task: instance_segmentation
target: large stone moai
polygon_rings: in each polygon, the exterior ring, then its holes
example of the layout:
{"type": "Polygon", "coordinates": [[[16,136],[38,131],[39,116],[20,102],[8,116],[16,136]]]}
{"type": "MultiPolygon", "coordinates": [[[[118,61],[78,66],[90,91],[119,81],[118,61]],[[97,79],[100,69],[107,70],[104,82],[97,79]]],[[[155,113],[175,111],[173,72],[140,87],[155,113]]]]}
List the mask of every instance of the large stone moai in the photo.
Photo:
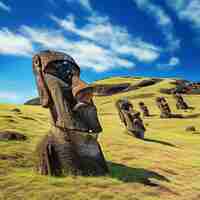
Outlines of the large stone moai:
{"type": "Polygon", "coordinates": [[[142,120],[140,116],[140,112],[138,112],[133,109],[133,105],[128,100],[124,99],[121,99],[116,102],[116,106],[119,114],[119,116],[121,120],[124,124],[129,132],[133,134],[134,134],[135,137],[142,139],[144,139],[144,134],[146,129],[145,128],[142,120]]]}
{"type": "Polygon", "coordinates": [[[143,113],[143,117],[149,117],[150,115],[148,108],[144,103],[145,102],[139,102],[139,106],[142,113],[143,113]]]}
{"type": "Polygon", "coordinates": [[[176,101],[176,105],[177,109],[181,109],[184,110],[189,109],[189,107],[185,101],[184,100],[181,94],[179,93],[174,93],[173,95],[176,101]]]}
{"type": "Polygon", "coordinates": [[[158,107],[159,108],[161,113],[160,117],[163,118],[171,118],[172,116],[171,110],[169,106],[169,105],[164,97],[157,97],[156,99],[156,103],[158,107]]]}
{"type": "Polygon", "coordinates": [[[48,134],[40,143],[37,147],[37,157],[38,155],[37,169],[40,174],[47,175],[53,175],[58,176],[70,174],[81,175],[104,175],[109,172],[100,146],[97,140],[98,136],[102,129],[98,119],[96,107],[93,102],[92,98],[93,94],[93,88],[89,87],[87,84],[80,80],[80,69],[72,57],[63,53],[52,51],[43,51],[33,57],[33,70],[35,75],[42,107],[49,108],[52,120],[52,127],[48,134]]]}

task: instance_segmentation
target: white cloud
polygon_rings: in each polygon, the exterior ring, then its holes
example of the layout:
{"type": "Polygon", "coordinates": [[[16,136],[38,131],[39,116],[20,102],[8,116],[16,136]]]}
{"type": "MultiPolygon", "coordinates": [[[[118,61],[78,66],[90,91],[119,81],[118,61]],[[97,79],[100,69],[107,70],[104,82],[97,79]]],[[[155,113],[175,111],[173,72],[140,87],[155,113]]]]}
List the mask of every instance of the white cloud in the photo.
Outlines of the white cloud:
{"type": "Polygon", "coordinates": [[[10,92],[0,91],[0,97],[1,101],[7,100],[14,101],[18,100],[20,97],[19,95],[18,97],[18,94],[14,92],[10,92]]]}
{"type": "Polygon", "coordinates": [[[10,12],[11,11],[11,7],[7,5],[1,1],[0,2],[0,9],[1,9],[5,11],[10,12]]]}
{"type": "Polygon", "coordinates": [[[13,103],[21,103],[31,99],[31,98],[35,98],[33,97],[38,96],[38,94],[37,90],[32,90],[34,91],[28,91],[23,93],[19,91],[18,92],[12,91],[0,91],[0,102],[13,103]]]}
{"type": "Polygon", "coordinates": [[[66,52],[75,58],[81,67],[94,69],[99,72],[107,70],[114,68],[131,68],[135,66],[134,63],[126,59],[122,58],[118,55],[112,51],[105,48],[96,44],[91,41],[83,41],[85,40],[78,41],[74,41],[66,39],[60,32],[53,30],[33,28],[26,26],[21,26],[21,33],[28,38],[34,43],[36,43],[44,49],[49,48],[47,49],[52,49],[66,52]]]}
{"type": "Polygon", "coordinates": [[[113,52],[97,45],[93,43],[85,41],[81,41],[83,42],[78,42],[74,44],[74,47],[71,53],[81,66],[85,67],[89,67],[94,69],[99,72],[104,71],[111,69],[122,68],[131,68],[135,66],[136,65],[132,62],[126,59],[124,59],[119,56],[113,52]]]}
{"type": "Polygon", "coordinates": [[[65,30],[72,33],[78,35],[82,39],[94,42],[99,45],[103,46],[103,47],[111,50],[116,53],[120,54],[123,56],[131,56],[135,58],[140,61],[147,62],[151,62],[157,59],[160,55],[161,49],[153,45],[143,41],[138,38],[134,38],[127,32],[126,28],[111,24],[108,17],[103,17],[95,14],[87,18],[87,22],[84,26],[80,27],[76,24],[75,18],[73,15],[69,15],[64,19],[60,19],[54,16],[50,16],[57,24],[65,30]]]}
{"type": "MultiPolygon", "coordinates": [[[[152,62],[158,59],[160,55],[161,51],[162,50],[158,48],[151,44],[146,43],[144,42],[140,39],[135,39],[134,41],[128,42],[124,45],[120,45],[116,46],[116,51],[123,54],[133,55],[138,61],[145,62],[152,62]]],[[[114,45],[113,47],[115,47],[114,45]]]]}
{"type": "Polygon", "coordinates": [[[170,67],[171,66],[175,66],[179,65],[180,61],[179,58],[175,57],[172,57],[169,62],[170,67]]]}
{"type": "Polygon", "coordinates": [[[187,21],[191,23],[194,27],[199,29],[200,27],[200,1],[198,0],[189,0],[191,1],[185,0],[171,0],[167,1],[168,5],[175,10],[179,18],[179,19],[187,21]]]}
{"type": "Polygon", "coordinates": [[[21,26],[20,31],[24,36],[24,37],[29,38],[29,40],[33,43],[35,43],[41,45],[45,48],[54,49],[58,49],[63,50],[68,48],[69,47],[69,43],[64,37],[61,33],[56,30],[44,29],[37,28],[33,28],[28,26],[21,26]]]}
{"type": "Polygon", "coordinates": [[[2,28],[1,30],[0,28],[0,54],[4,54],[22,56],[30,56],[33,51],[32,42],[31,44],[30,40],[23,36],[19,34],[11,32],[11,31],[6,28],[2,28]]]}
{"type": "Polygon", "coordinates": [[[77,2],[78,3],[84,8],[88,10],[88,11],[92,11],[93,10],[91,5],[90,0],[66,0],[66,2],[71,3],[77,2]]]}
{"type": "Polygon", "coordinates": [[[92,10],[92,6],[91,5],[90,0],[79,0],[80,4],[87,9],[91,11],[92,10]]]}
{"type": "Polygon", "coordinates": [[[157,69],[162,70],[172,70],[173,69],[180,64],[180,59],[176,57],[171,57],[168,63],[166,64],[159,64],[157,65],[157,69]]]}
{"type": "Polygon", "coordinates": [[[170,50],[174,50],[180,47],[180,43],[179,39],[177,39],[173,32],[174,30],[174,26],[172,21],[170,17],[160,6],[153,3],[149,0],[133,0],[139,9],[143,10],[143,11],[148,13],[149,15],[155,19],[155,21],[161,29],[166,41],[167,41],[169,47],[167,48],[170,50]]]}

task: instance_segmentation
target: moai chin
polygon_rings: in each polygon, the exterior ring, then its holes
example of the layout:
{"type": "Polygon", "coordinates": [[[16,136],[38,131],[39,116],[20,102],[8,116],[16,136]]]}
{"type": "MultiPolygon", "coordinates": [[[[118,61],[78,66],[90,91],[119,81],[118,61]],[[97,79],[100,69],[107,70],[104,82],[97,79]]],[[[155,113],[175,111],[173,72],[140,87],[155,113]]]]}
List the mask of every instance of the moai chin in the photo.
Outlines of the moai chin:
{"type": "Polygon", "coordinates": [[[119,99],[116,103],[116,107],[118,111],[120,119],[121,119],[122,123],[124,123],[125,126],[129,133],[133,134],[136,137],[140,139],[144,139],[144,134],[146,129],[145,128],[142,120],[140,116],[140,112],[138,112],[133,109],[133,105],[127,100],[123,99],[119,99]]]}
{"type": "Polygon", "coordinates": [[[37,170],[40,174],[47,175],[53,175],[57,176],[70,174],[81,175],[103,175],[109,172],[100,146],[97,140],[98,136],[102,129],[98,119],[96,107],[92,99],[93,93],[93,88],[88,86],[86,83],[80,80],[80,68],[71,56],[64,53],[53,51],[43,51],[33,57],[33,69],[42,106],[48,108],[50,111],[52,122],[52,127],[47,136],[38,144],[37,149],[38,162],[37,163],[37,170]]]}

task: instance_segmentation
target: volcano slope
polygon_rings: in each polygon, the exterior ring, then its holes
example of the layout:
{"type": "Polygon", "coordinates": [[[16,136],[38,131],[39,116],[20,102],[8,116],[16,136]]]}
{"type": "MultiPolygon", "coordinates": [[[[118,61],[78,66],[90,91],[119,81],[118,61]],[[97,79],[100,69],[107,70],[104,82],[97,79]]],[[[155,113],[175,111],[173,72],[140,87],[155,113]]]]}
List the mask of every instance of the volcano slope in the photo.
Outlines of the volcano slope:
{"type": "MultiPolygon", "coordinates": [[[[0,131],[14,131],[24,134],[28,139],[24,141],[0,141],[0,200],[7,200],[100,200],[168,200],[198,200],[200,197],[200,115],[199,95],[184,96],[185,100],[195,108],[186,112],[176,110],[173,97],[166,95],[173,112],[182,114],[186,117],[183,119],[159,119],[159,111],[155,104],[155,98],[160,95],[160,89],[173,87],[171,79],[164,79],[164,80],[151,86],[145,87],[132,91],[120,93],[110,96],[98,96],[94,98],[97,105],[103,129],[100,139],[110,170],[110,175],[103,177],[76,177],[72,176],[64,177],[55,177],[41,176],[35,173],[34,168],[35,156],[34,152],[36,145],[47,132],[49,128],[48,110],[44,109],[39,106],[15,105],[0,104],[0,131]],[[127,134],[122,123],[121,123],[114,105],[116,99],[127,96],[137,110],[139,101],[143,101],[148,106],[152,117],[143,119],[147,129],[145,136],[146,140],[139,140],[127,134]],[[188,126],[196,126],[196,132],[188,132],[184,129],[188,126]],[[21,110],[19,112],[14,112],[15,107],[21,110]]],[[[134,84],[143,79],[136,78],[124,78],[117,77],[98,81],[95,84],[129,83],[134,84]]]]}

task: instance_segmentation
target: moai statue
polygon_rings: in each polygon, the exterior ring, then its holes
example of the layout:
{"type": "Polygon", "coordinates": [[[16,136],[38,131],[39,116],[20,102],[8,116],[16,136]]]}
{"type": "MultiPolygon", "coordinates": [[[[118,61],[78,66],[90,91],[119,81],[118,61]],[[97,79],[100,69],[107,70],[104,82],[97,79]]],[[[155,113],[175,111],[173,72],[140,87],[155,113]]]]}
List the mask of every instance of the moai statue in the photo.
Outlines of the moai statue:
{"type": "Polygon", "coordinates": [[[160,117],[163,118],[171,118],[172,116],[171,110],[165,98],[163,97],[157,97],[156,99],[156,103],[161,112],[161,113],[160,117]]]}
{"type": "Polygon", "coordinates": [[[96,107],[93,102],[92,98],[93,94],[93,88],[88,86],[87,84],[80,80],[80,69],[72,57],[63,53],[52,51],[43,51],[33,57],[33,69],[36,79],[41,103],[43,107],[49,108],[52,121],[52,127],[47,136],[41,141],[37,147],[37,154],[38,158],[37,167],[37,171],[41,174],[58,176],[70,174],[79,175],[104,175],[108,173],[108,169],[100,146],[97,140],[98,136],[102,129],[98,119],[96,107]]]}
{"type": "Polygon", "coordinates": [[[142,113],[143,113],[143,117],[149,117],[150,116],[149,111],[147,107],[144,103],[145,102],[139,102],[139,106],[142,113]]]}
{"type": "Polygon", "coordinates": [[[181,109],[184,110],[189,109],[189,107],[185,101],[184,100],[180,93],[174,93],[174,95],[173,95],[176,101],[176,105],[177,109],[181,109]]]}
{"type": "Polygon", "coordinates": [[[135,137],[142,139],[144,139],[144,134],[146,130],[144,126],[143,122],[140,116],[140,112],[138,112],[133,109],[133,105],[126,99],[121,99],[116,102],[116,106],[121,120],[123,122],[127,129],[130,133],[134,134],[135,137]]]}

